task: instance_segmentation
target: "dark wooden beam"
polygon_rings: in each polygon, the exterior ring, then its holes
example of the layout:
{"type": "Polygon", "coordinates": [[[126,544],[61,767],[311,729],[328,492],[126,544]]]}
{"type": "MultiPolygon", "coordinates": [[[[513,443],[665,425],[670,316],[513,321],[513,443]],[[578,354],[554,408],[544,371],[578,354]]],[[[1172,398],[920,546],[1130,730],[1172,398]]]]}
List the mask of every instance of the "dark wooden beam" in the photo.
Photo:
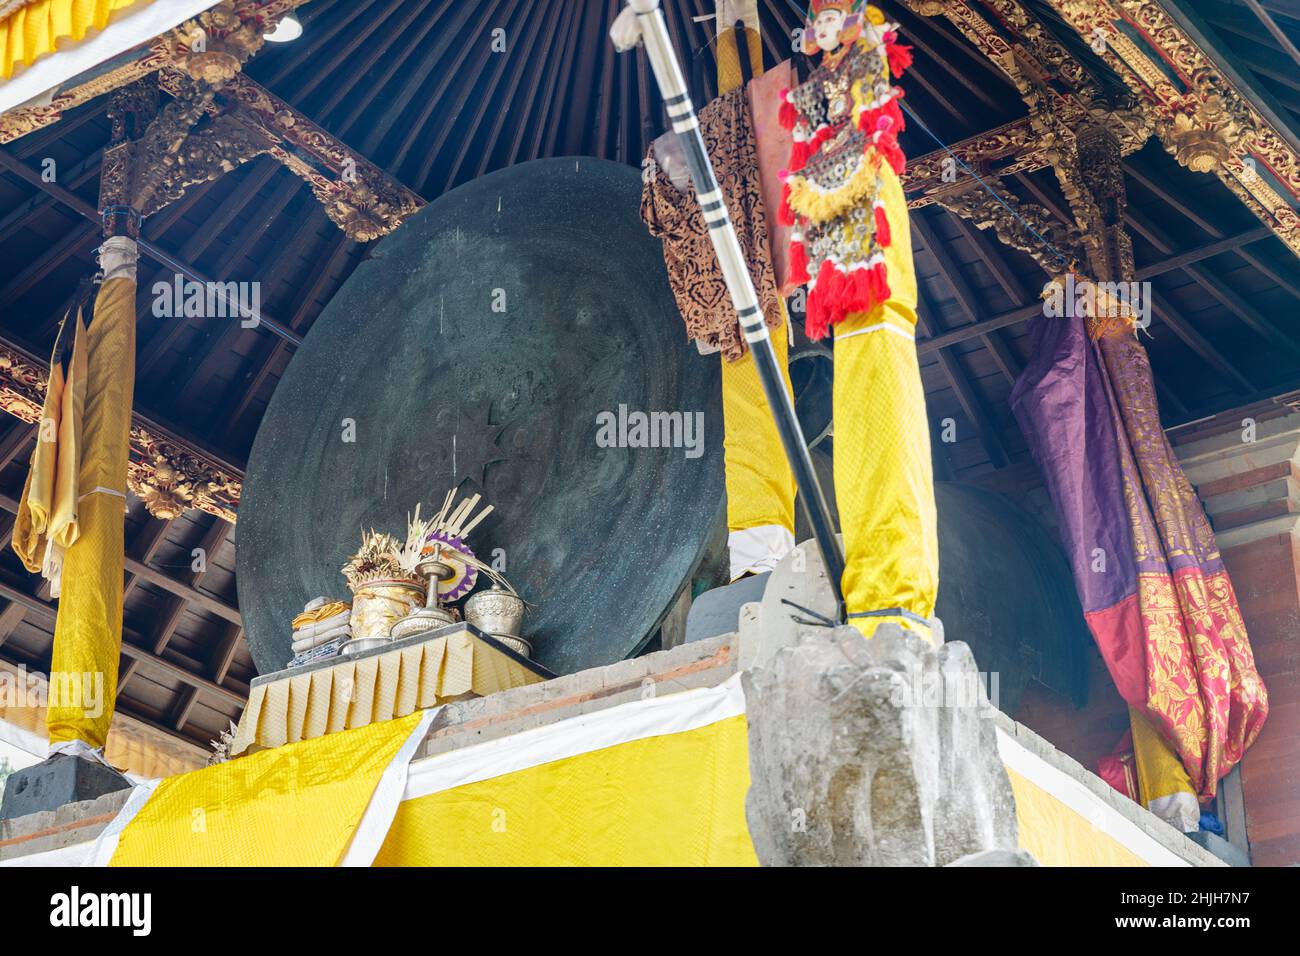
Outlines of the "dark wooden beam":
{"type": "Polygon", "coordinates": [[[0,291],[0,309],[6,309],[14,302],[61,265],[70,257],[84,252],[97,243],[101,233],[97,227],[79,225],[66,233],[56,242],[39,255],[32,258],[0,291]]]}
{"type": "Polygon", "coordinates": [[[1135,277],[1140,281],[1197,263],[1202,260],[1230,251],[1240,251],[1243,247],[1255,242],[1272,237],[1273,233],[1268,227],[1260,226],[1214,242],[1194,248],[1138,269],[1135,277]]]}
{"type": "MultiPolygon", "coordinates": [[[[980,336],[985,332],[1018,324],[1041,312],[1042,306],[1039,301],[999,313],[988,319],[939,334],[933,338],[918,340],[918,350],[924,354],[980,336]]],[[[1187,269],[1190,264],[1227,250],[1225,243],[1248,244],[1255,230],[1249,230],[1228,239],[1218,240],[1142,268],[1138,273],[1143,281],[1180,269],[1187,269]],[[1202,253],[1207,248],[1213,251],[1202,253]]],[[[1151,236],[1143,222],[1134,219],[1131,211],[1127,222],[1150,240],[1151,236]]],[[[1044,200],[1048,194],[1038,191],[1035,196],[1042,204],[1051,208],[1044,200]]],[[[1157,244],[1161,251],[1170,251],[1172,246],[1157,244]]],[[[1058,209],[1053,210],[1059,217],[1063,213],[1058,209]]]]}
{"type": "MultiPolygon", "coordinates": [[[[334,275],[336,265],[354,248],[354,244],[340,233],[334,241],[332,252],[317,257],[317,266],[309,280],[305,291],[300,294],[298,307],[290,321],[291,328],[299,328],[304,324],[324,286],[334,275]]],[[[240,376],[247,379],[248,384],[241,387],[242,397],[234,410],[230,413],[222,441],[229,441],[261,386],[287,347],[283,341],[268,342],[263,345],[264,357],[257,358],[257,371],[248,376],[240,376]]]]}
{"type": "MultiPolygon", "coordinates": [[[[549,30],[540,50],[533,55],[543,32],[542,28],[532,31],[530,43],[521,55],[522,63],[515,69],[503,101],[512,103],[526,74],[528,78],[526,99],[516,116],[514,141],[516,149],[522,136],[524,124],[518,121],[520,116],[532,117],[537,96],[542,88],[542,77],[549,62],[560,57],[560,47],[555,41],[563,20],[571,21],[575,7],[570,5],[567,10],[567,17],[551,16],[549,30]]],[[[491,164],[496,145],[508,116],[512,113],[498,104],[488,140],[489,146],[480,150],[481,157],[474,174],[475,178],[482,176],[491,164]]],[[[467,141],[446,181],[449,185],[455,182],[471,140],[467,141]]],[[[482,113],[489,101],[485,99],[480,108],[478,124],[482,119],[482,113]]]]}
{"type": "MultiPolygon", "coordinates": [[[[7,149],[0,147],[0,167],[16,172],[33,185],[49,193],[61,202],[98,226],[101,218],[95,207],[58,184],[43,181],[40,175],[18,159],[7,149]]],[[[168,253],[152,242],[142,238],[137,243],[141,253],[168,267],[179,268],[194,280],[205,283],[212,281],[206,275],[190,264],[168,253]]],[[[301,344],[302,338],[268,315],[261,313],[258,327],[267,329],[295,344],[301,344]]]]}
{"type": "MultiPolygon", "coordinates": [[[[910,217],[913,228],[925,249],[938,265],[940,275],[952,293],[959,307],[970,324],[977,324],[981,317],[975,297],[957,263],[953,260],[943,242],[937,238],[923,210],[915,210],[910,217]]],[[[1009,382],[1013,384],[1023,368],[1008,346],[999,336],[998,329],[981,334],[980,338],[1009,382]]]]}
{"type": "Polygon", "coordinates": [[[0,472],[27,449],[37,435],[38,425],[15,419],[0,441],[0,472]]]}
{"type": "Polygon", "coordinates": [[[10,601],[2,613],[0,611],[0,646],[4,643],[26,616],[27,608],[18,601],[10,601]]]}
{"type": "MultiPolygon", "coordinates": [[[[218,364],[241,336],[252,333],[237,322],[223,322],[216,333],[210,333],[198,348],[190,350],[192,355],[182,376],[186,383],[183,387],[177,400],[181,407],[189,407],[210,387],[212,375],[218,364]]],[[[263,235],[301,189],[302,182],[287,174],[270,199],[258,207],[258,213],[231,245],[232,250],[247,250],[259,236],[263,235]]],[[[263,296],[269,294],[293,244],[287,242],[279,245],[275,256],[266,265],[265,279],[261,281],[263,296]]],[[[213,405],[213,415],[221,415],[225,409],[213,405]]]]}
{"type": "MultiPolygon", "coordinates": [[[[190,586],[128,555],[124,555],[125,569],[162,589],[182,598],[229,622],[240,624],[241,618],[238,609],[190,586]]],[[[0,508],[16,514],[18,509],[18,502],[8,495],[0,494],[0,508]]],[[[225,526],[227,522],[219,522],[225,526]]]]}
{"type": "Polygon", "coordinates": [[[244,637],[244,629],[232,625],[227,630],[225,635],[214,651],[210,664],[213,681],[220,684],[224,683],[244,637]]]}
{"type": "MultiPolygon", "coordinates": [[[[526,159],[537,159],[543,154],[543,136],[546,140],[546,155],[553,155],[555,138],[559,135],[564,104],[558,102],[561,98],[557,93],[561,79],[569,77],[581,32],[580,23],[574,21],[572,14],[561,35],[565,38],[558,68],[552,71],[543,100],[541,111],[534,126],[531,142],[523,155],[526,159]]],[[[525,124],[519,123],[515,139],[506,165],[512,165],[519,159],[523,135],[526,129],[525,124]]],[[[643,116],[651,116],[648,107],[643,116]]]]}
{"type": "MultiPolygon", "coordinates": [[[[214,518],[198,547],[203,556],[202,570],[190,571],[183,583],[190,588],[197,589],[217,551],[226,539],[231,527],[227,522],[214,518]]],[[[178,596],[172,596],[169,609],[162,614],[162,623],[156,635],[153,649],[155,654],[161,654],[166,647],[174,633],[188,602],[186,598],[178,596]]],[[[242,627],[241,622],[231,622],[232,627],[242,627]]]]}
{"type": "MultiPolygon", "coordinates": [[[[454,19],[450,20],[408,71],[406,81],[393,96],[388,107],[381,113],[370,117],[370,134],[360,143],[360,151],[367,156],[378,156],[377,150],[418,92],[424,95],[424,106],[407,128],[396,151],[385,162],[385,166],[394,176],[402,170],[407,156],[422,132],[426,131],[429,118],[435,108],[448,106],[441,101],[452,83],[478,74],[464,69],[465,59],[474,46],[486,55],[491,55],[488,31],[495,22],[509,22],[496,16],[502,3],[496,2],[489,11],[463,4],[443,8],[435,15],[441,17],[453,10],[454,19]],[[440,70],[438,84],[430,91],[427,81],[436,68],[440,70]],[[451,63],[442,59],[449,49],[457,51],[451,63]]],[[[405,177],[417,191],[426,196],[423,177],[405,177]]],[[[455,113],[448,112],[442,125],[447,128],[454,123],[455,113]]]]}
{"type": "MultiPolygon", "coordinates": [[[[976,431],[976,437],[993,467],[998,468],[1004,467],[1010,460],[1000,436],[995,428],[980,396],[971,383],[956,353],[947,348],[937,350],[937,358],[951,388],[970,423],[976,431]]],[[[924,305],[918,304],[917,327],[924,335],[931,336],[934,329],[925,314],[924,305]]]]}
{"type": "Polygon", "coordinates": [[[178,697],[168,717],[168,721],[174,730],[180,731],[188,721],[194,707],[198,700],[200,690],[196,687],[190,686],[183,690],[178,697]]]}
{"type": "MultiPolygon", "coordinates": [[[[432,129],[434,135],[431,143],[420,145],[423,158],[416,171],[409,179],[423,195],[430,196],[430,176],[470,97],[483,79],[490,57],[504,57],[510,54],[493,53],[489,32],[496,23],[522,23],[521,0],[499,0],[490,16],[477,18],[479,28],[471,40],[463,36],[456,38],[465,47],[457,51],[451,70],[440,78],[438,91],[433,94],[403,144],[402,153],[408,152],[417,140],[419,133],[432,129]],[[444,121],[430,125],[426,125],[436,105],[443,110],[444,121]],[[466,65],[465,58],[472,50],[475,54],[473,61],[466,65]],[[454,97],[450,88],[457,87],[454,97]],[[474,82],[465,82],[471,76],[474,82]]],[[[393,168],[400,168],[402,159],[394,158],[393,168]]],[[[517,33],[512,42],[519,40],[517,33]]]]}
{"type": "MultiPolygon", "coordinates": [[[[1247,301],[1243,295],[1230,288],[1220,279],[1206,271],[1201,265],[1182,264],[1180,269],[1259,335],[1296,358],[1300,358],[1300,345],[1266,316],[1247,301]]],[[[1125,216],[1127,222],[1159,248],[1167,250],[1172,248],[1172,238],[1143,214],[1130,207],[1125,216]]],[[[1171,204],[1198,223],[1202,221],[1198,215],[1173,201],[1171,196],[1171,204]]],[[[1204,228],[1217,240],[1223,237],[1222,231],[1207,222],[1204,228]]]]}
{"type": "MultiPolygon", "coordinates": [[[[380,35],[395,38],[406,34],[397,32],[404,29],[408,21],[396,25],[394,17],[399,5],[385,3],[383,9],[376,11],[373,4],[357,4],[354,13],[346,18],[336,17],[345,27],[357,15],[369,8],[370,16],[357,28],[346,31],[347,42],[336,47],[326,55],[317,55],[325,51],[309,50],[307,56],[298,60],[294,69],[278,71],[266,85],[283,86],[286,94],[283,98],[298,108],[307,108],[312,95],[323,81],[340,79],[345,65],[356,68],[354,76],[364,76],[373,64],[372,58],[358,63],[357,50],[377,31],[384,29],[380,35]]],[[[381,40],[371,48],[388,49],[393,45],[381,40]]],[[[319,107],[311,111],[316,115],[324,115],[325,108],[319,107]]],[[[338,34],[336,29],[329,32],[331,36],[338,34]]]]}
{"type": "Polygon", "coordinates": [[[1210,343],[1195,329],[1191,322],[1181,315],[1176,308],[1160,294],[1153,292],[1152,303],[1165,324],[1199,356],[1210,366],[1233,383],[1239,392],[1251,394],[1256,388],[1245,375],[1240,372],[1210,343]]]}
{"type": "Polygon", "coordinates": [[[1242,0],[1256,16],[1295,64],[1300,68],[1300,51],[1290,38],[1257,0],[1242,0]]]}
{"type": "MultiPolygon", "coordinates": [[[[121,652],[125,656],[139,661],[140,665],[152,669],[189,685],[194,686],[224,700],[242,707],[247,699],[247,688],[237,690],[218,684],[171,661],[154,655],[139,645],[141,637],[137,632],[124,626],[121,652]]],[[[0,581],[0,597],[22,604],[52,630],[57,617],[56,608],[47,602],[0,581]]]]}

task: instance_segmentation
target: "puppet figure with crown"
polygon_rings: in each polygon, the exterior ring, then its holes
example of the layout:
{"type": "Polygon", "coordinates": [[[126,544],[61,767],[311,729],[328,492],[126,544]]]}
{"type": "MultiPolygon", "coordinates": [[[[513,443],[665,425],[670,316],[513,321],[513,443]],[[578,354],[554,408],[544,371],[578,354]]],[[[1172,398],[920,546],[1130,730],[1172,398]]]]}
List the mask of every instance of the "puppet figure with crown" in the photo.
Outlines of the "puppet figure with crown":
{"type": "Polygon", "coordinates": [[[903,91],[891,81],[911,64],[910,48],[899,43],[898,26],[863,0],[813,0],[803,38],[804,52],[821,58],[804,83],[782,94],[781,121],[792,132],[793,144],[779,216],[792,229],[791,267],[796,281],[807,283],[806,328],[811,339],[834,336],[834,478],[847,561],[842,586],[850,622],[869,636],[887,620],[935,641],[930,624],[938,585],[937,535],[929,432],[915,343],[917,297],[905,198],[899,178],[906,162],[897,139],[905,123],[898,103],[903,91]]]}

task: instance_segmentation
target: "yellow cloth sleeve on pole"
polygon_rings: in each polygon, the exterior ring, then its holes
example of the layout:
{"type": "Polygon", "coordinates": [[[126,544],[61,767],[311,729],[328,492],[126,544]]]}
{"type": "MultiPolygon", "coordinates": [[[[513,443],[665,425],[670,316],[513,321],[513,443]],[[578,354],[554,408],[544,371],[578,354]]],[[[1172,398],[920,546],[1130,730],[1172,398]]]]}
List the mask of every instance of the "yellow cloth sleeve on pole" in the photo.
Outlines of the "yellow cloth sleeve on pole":
{"type": "MultiPolygon", "coordinates": [[[[885,254],[891,297],[872,312],[852,314],[835,327],[833,401],[835,490],[846,553],[846,566],[842,584],[848,614],[901,608],[926,619],[932,615],[938,587],[937,525],[928,420],[915,343],[916,291],[906,202],[900,182],[888,165],[881,163],[881,194],[893,239],[885,254]]],[[[883,622],[895,622],[928,638],[928,629],[902,616],[849,618],[868,637],[883,622]]]]}
{"type": "Polygon", "coordinates": [[[403,801],[374,865],[397,866],[751,866],[758,864],[747,829],[744,802],[749,783],[746,721],[742,714],[692,730],[634,740],[403,801]]]}
{"type": "Polygon", "coordinates": [[[46,714],[51,743],[80,740],[95,748],[104,747],[114,708],[122,626],[124,543],[124,515],[135,356],[135,281],[127,277],[106,280],[96,300],[94,317],[86,335],[87,357],[86,393],[78,483],[79,495],[79,535],[64,556],[62,591],[59,602],[51,667],[51,684],[77,685],[99,689],[97,706],[86,707],[83,700],[51,700],[46,714]]]}
{"type": "MultiPolygon", "coordinates": [[[[728,531],[736,531],[772,525],[794,531],[795,483],[750,350],[733,363],[722,358],[722,389],[724,424],[724,474],[727,497],[728,531]]],[[[718,90],[721,95],[739,86],[743,78],[733,24],[718,20],[716,44],[718,90]]],[[[763,74],[762,49],[756,9],[752,2],[734,5],[733,13],[745,21],[752,77],[763,74]]],[[[788,392],[792,391],[788,375],[788,327],[772,331],[772,341],[788,392]]],[[[725,4],[717,4],[720,15],[725,4]]]]}
{"type": "MultiPolygon", "coordinates": [[[[722,360],[722,391],[724,422],[724,459],[728,530],[735,531],[776,524],[794,532],[795,483],[751,351],[746,351],[743,357],[733,362],[722,360]]],[[[792,391],[787,369],[788,347],[785,327],[773,331],[771,339],[788,393],[792,391]]]]}
{"type": "Polygon", "coordinates": [[[334,866],[342,860],[385,773],[425,717],[421,711],[404,718],[280,747],[163,780],[121,833],[110,866],[334,866]]]}

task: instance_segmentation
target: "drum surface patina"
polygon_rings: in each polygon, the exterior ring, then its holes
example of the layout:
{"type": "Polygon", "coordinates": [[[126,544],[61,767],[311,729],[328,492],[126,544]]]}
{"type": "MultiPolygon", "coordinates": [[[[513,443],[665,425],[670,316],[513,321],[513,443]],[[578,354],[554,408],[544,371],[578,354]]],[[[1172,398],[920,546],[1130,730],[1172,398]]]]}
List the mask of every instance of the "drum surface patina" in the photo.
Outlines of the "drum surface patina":
{"type": "Polygon", "coordinates": [[[636,169],[596,159],[533,161],[483,177],[442,196],[373,247],[314,324],[273,394],[250,456],[238,524],[238,590],[249,648],[261,673],[281,669],[291,657],[290,621],[316,595],[349,596],[339,569],[358,545],[363,527],[403,534],[406,515],[420,502],[425,517],[437,511],[449,487],[483,495],[497,509],[470,537],[479,558],[496,563],[531,605],[522,630],[540,664],[562,674],[632,655],[651,636],[699,559],[723,506],[722,433],[717,360],[700,356],[686,338],[666,278],[661,247],[638,218],[640,180],[636,169]],[[699,447],[633,447],[636,437],[607,448],[596,441],[602,412],[618,417],[624,411],[702,416],[703,432],[699,447]]]}

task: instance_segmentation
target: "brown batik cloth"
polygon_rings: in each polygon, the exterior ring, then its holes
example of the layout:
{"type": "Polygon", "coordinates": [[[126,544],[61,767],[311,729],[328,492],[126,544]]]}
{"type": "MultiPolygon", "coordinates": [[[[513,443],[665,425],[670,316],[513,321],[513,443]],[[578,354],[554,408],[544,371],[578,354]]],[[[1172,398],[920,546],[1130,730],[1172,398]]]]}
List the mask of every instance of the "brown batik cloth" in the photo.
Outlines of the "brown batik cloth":
{"type": "MultiPolygon", "coordinates": [[[[688,181],[684,192],[678,189],[655,160],[653,143],[647,155],[647,180],[642,193],[641,214],[651,233],[662,240],[669,281],[690,338],[720,351],[731,362],[745,355],[746,345],[692,186],[688,181]]],[[[769,327],[780,328],[782,316],[769,250],[768,227],[760,185],[754,131],[744,86],[720,96],[699,112],[700,128],[769,327]]]]}

